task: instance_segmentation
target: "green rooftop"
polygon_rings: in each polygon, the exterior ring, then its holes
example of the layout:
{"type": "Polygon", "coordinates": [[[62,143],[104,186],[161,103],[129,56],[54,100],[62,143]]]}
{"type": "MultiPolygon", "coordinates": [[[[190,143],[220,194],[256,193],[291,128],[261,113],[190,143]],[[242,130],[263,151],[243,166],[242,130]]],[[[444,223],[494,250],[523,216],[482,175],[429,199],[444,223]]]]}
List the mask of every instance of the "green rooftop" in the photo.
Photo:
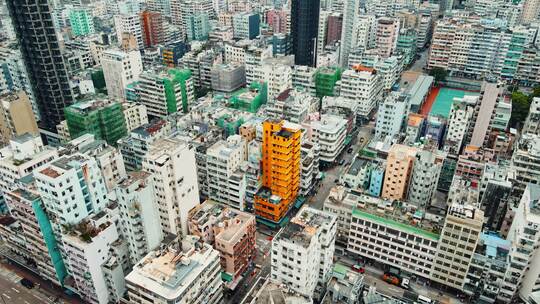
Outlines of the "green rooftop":
{"type": "Polygon", "coordinates": [[[436,241],[439,239],[439,235],[435,233],[427,231],[423,229],[402,223],[392,220],[381,217],[370,213],[365,212],[355,208],[353,211],[353,216],[354,216],[370,220],[389,227],[402,231],[412,234],[420,235],[420,236],[436,241]]]}

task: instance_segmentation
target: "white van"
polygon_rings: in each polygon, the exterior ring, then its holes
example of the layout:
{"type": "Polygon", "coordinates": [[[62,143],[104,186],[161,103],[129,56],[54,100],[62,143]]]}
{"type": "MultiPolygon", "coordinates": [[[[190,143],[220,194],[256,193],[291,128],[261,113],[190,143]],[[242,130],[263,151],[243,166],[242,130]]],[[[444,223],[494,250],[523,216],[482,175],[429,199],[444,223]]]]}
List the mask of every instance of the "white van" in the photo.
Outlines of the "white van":
{"type": "Polygon", "coordinates": [[[429,298],[425,296],[419,295],[417,301],[418,299],[418,303],[425,304],[429,304],[434,303],[432,302],[434,301],[429,298]]]}

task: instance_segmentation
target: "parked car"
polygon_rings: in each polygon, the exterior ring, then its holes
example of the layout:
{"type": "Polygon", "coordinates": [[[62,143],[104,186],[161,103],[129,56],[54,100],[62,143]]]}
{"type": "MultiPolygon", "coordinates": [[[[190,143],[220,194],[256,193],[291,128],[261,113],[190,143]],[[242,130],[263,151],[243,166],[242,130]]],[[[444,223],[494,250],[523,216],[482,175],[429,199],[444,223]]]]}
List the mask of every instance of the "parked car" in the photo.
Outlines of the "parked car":
{"type": "Polygon", "coordinates": [[[361,274],[365,273],[365,268],[359,265],[355,265],[351,268],[357,272],[361,273],[361,274]]]}
{"type": "Polygon", "coordinates": [[[21,285],[22,285],[27,288],[30,289],[31,289],[35,286],[33,282],[31,280],[24,278],[20,280],[21,285]]]}
{"type": "Polygon", "coordinates": [[[353,152],[353,148],[352,147],[348,149],[347,152],[348,153],[352,153],[353,152]]]}
{"type": "Polygon", "coordinates": [[[392,274],[386,273],[385,273],[382,278],[382,280],[388,283],[393,285],[400,286],[400,279],[396,276],[392,274]]]}
{"type": "Polygon", "coordinates": [[[339,165],[343,165],[345,162],[344,158],[343,160],[342,158],[339,162],[339,165]]]}

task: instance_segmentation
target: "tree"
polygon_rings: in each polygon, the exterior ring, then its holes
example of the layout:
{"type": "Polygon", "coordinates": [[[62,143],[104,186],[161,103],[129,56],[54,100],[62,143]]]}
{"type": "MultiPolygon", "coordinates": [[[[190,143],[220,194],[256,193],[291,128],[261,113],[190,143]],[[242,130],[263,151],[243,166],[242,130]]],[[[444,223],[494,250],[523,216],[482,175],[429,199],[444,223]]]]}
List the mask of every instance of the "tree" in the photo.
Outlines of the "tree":
{"type": "Polygon", "coordinates": [[[534,86],[532,94],[528,97],[530,97],[530,100],[532,100],[532,98],[536,97],[540,97],[540,86],[534,86]]]}
{"type": "Polygon", "coordinates": [[[444,81],[448,75],[448,72],[443,68],[438,67],[434,67],[429,71],[429,75],[434,77],[436,85],[444,81]]]}
{"type": "Polygon", "coordinates": [[[512,109],[510,121],[510,127],[514,128],[522,124],[525,120],[528,114],[530,106],[530,97],[519,91],[517,91],[512,93],[511,97],[512,99],[512,109]]]}

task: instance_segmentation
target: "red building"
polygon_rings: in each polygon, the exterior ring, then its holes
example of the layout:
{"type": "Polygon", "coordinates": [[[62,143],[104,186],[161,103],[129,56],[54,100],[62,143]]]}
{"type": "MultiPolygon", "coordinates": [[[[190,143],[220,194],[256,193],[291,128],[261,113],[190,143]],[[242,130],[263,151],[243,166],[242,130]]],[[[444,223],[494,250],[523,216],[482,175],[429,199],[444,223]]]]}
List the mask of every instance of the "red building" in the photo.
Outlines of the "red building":
{"type": "Polygon", "coordinates": [[[164,42],[164,34],[163,18],[161,14],[157,12],[153,12],[146,10],[140,14],[141,18],[141,24],[143,40],[145,47],[154,47],[159,44],[164,42]]]}
{"type": "Polygon", "coordinates": [[[341,14],[333,14],[329,16],[328,15],[327,26],[327,32],[325,44],[326,45],[332,44],[340,40],[341,40],[341,35],[343,18],[341,14]]]}

